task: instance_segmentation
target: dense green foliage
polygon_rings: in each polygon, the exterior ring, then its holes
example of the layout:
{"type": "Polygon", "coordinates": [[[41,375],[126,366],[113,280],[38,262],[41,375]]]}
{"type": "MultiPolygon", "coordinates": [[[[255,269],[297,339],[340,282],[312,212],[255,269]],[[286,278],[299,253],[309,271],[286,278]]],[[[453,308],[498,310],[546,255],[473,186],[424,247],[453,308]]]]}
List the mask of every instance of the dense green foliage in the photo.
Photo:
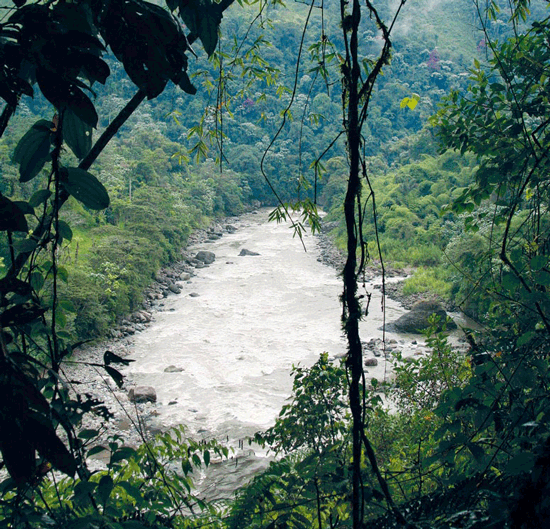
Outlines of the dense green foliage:
{"type": "MultiPolygon", "coordinates": [[[[359,21],[359,2],[342,3],[328,2],[319,10],[296,4],[290,13],[276,2],[225,13],[222,38],[217,34],[223,12],[232,2],[167,2],[168,10],[143,1],[28,4],[20,0],[0,23],[0,96],[6,102],[0,118],[0,293],[0,448],[5,469],[0,486],[0,527],[17,527],[319,527],[536,528],[550,520],[549,346],[548,103],[548,20],[544,2],[488,2],[486,6],[465,0],[435,5],[424,13],[402,11],[389,32],[384,24],[395,16],[391,1],[375,8],[368,1],[359,21]],[[310,368],[294,367],[294,393],[273,427],[256,435],[255,441],[277,453],[277,459],[225,505],[209,505],[194,494],[191,473],[228,452],[216,443],[191,442],[180,428],[132,450],[115,437],[104,446],[94,446],[98,431],[78,429],[83,413],[110,416],[103,404],[86,396],[75,397],[61,378],[60,367],[79,339],[103,335],[117,319],[140,306],[142,292],[161,265],[176,260],[190,233],[219,217],[238,214],[253,203],[276,204],[273,193],[285,203],[297,200],[306,221],[317,227],[316,201],[328,211],[327,220],[340,223],[333,235],[347,251],[343,320],[351,351],[342,366],[329,361],[327,352],[310,368]],[[387,385],[365,378],[360,341],[353,328],[363,311],[356,294],[357,270],[378,252],[395,265],[418,267],[405,291],[427,291],[449,298],[482,321],[483,331],[469,334],[469,353],[454,351],[434,319],[426,336],[432,354],[410,361],[395,356],[395,379],[387,385]],[[85,458],[104,450],[109,456],[105,471],[89,472],[85,458]],[[206,53],[191,62],[191,43],[199,38],[206,53]],[[381,399],[381,391],[394,404],[391,413],[381,399]]],[[[123,378],[115,366],[126,361],[107,352],[100,366],[119,386],[123,378]]],[[[287,215],[291,204],[280,204],[274,218],[287,215]]]]}

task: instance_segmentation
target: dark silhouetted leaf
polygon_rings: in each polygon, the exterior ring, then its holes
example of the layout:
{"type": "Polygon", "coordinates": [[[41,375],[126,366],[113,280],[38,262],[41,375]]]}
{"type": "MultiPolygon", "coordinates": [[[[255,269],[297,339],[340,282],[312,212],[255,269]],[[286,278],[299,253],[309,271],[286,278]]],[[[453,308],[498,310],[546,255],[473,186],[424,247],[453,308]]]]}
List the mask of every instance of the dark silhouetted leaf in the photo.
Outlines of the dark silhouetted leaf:
{"type": "Polygon", "coordinates": [[[123,384],[124,377],[123,376],[120,372],[113,368],[107,365],[104,367],[107,372],[115,382],[119,388],[122,388],[123,384]]]}
{"type": "Polygon", "coordinates": [[[111,464],[124,460],[128,460],[136,455],[136,450],[130,447],[121,447],[112,454],[110,461],[111,464]]]}
{"type": "Polygon", "coordinates": [[[18,205],[0,194],[0,231],[15,231],[28,232],[28,225],[24,213],[18,205]]]}
{"type": "Polygon", "coordinates": [[[71,97],[67,100],[67,105],[70,110],[87,125],[94,128],[97,126],[98,120],[98,116],[94,106],[90,99],[85,95],[83,91],[75,87],[73,87],[71,91],[71,97]]]}
{"type": "Polygon", "coordinates": [[[78,438],[86,440],[88,440],[98,436],[99,435],[99,431],[94,429],[84,429],[78,433],[78,438]]]}
{"type": "Polygon", "coordinates": [[[72,231],[70,227],[65,221],[59,220],[57,224],[57,227],[59,235],[64,239],[68,241],[72,240],[73,235],[72,231]]]}
{"type": "Polygon", "coordinates": [[[128,365],[135,360],[129,359],[125,359],[119,356],[108,350],[104,352],[104,365],[108,365],[112,363],[116,363],[124,365],[128,365]]]}
{"type": "Polygon", "coordinates": [[[218,39],[218,28],[221,21],[221,16],[215,8],[215,4],[210,0],[180,0],[177,4],[179,8],[179,14],[182,19],[191,32],[198,36],[202,43],[205,50],[209,56],[215,51],[218,39]]]}
{"type": "Polygon", "coordinates": [[[59,438],[50,423],[48,423],[44,417],[35,414],[28,417],[27,423],[29,435],[32,435],[33,442],[37,450],[42,457],[51,463],[54,468],[70,476],[74,475],[76,471],[76,461],[63,443],[59,438]]]}
{"type": "Polygon", "coordinates": [[[51,191],[47,189],[43,189],[38,191],[34,193],[29,201],[29,205],[33,208],[37,207],[46,201],[51,195],[51,191]]]}
{"type": "Polygon", "coordinates": [[[34,209],[28,202],[19,200],[12,202],[26,215],[33,215],[34,213],[34,209]]]}
{"type": "Polygon", "coordinates": [[[187,93],[191,95],[195,95],[197,91],[196,87],[192,84],[186,72],[181,72],[181,74],[178,80],[177,84],[187,93]]]}
{"type": "Polygon", "coordinates": [[[14,417],[9,418],[5,416],[0,425],[0,449],[2,453],[3,460],[10,475],[19,486],[30,481],[34,474],[36,466],[35,450],[28,437],[22,429],[19,423],[14,417]]]}
{"type": "Polygon", "coordinates": [[[87,207],[91,209],[98,210],[104,209],[108,207],[110,202],[108,194],[105,188],[94,175],[82,169],[76,168],[69,168],[64,171],[66,171],[67,179],[65,186],[68,192],[87,207]]]}
{"type": "Polygon", "coordinates": [[[0,322],[2,326],[21,325],[32,322],[41,316],[46,312],[46,309],[40,306],[28,302],[21,305],[17,305],[0,314],[0,322]]]}
{"type": "Polygon", "coordinates": [[[87,452],[87,456],[90,457],[99,453],[106,451],[106,449],[105,447],[101,445],[98,445],[93,447],[87,452]]]}
{"type": "Polygon", "coordinates": [[[107,474],[102,477],[99,482],[97,492],[101,502],[104,506],[106,504],[114,487],[114,483],[112,477],[107,474]]]}
{"type": "Polygon", "coordinates": [[[41,170],[46,162],[49,158],[50,150],[50,141],[53,127],[53,123],[46,120],[40,120],[31,127],[31,128],[21,139],[14,150],[13,161],[19,164],[20,182],[27,182],[36,176],[41,170]]]}
{"type": "Polygon", "coordinates": [[[77,85],[85,86],[83,83],[76,80],[69,80],[62,77],[55,72],[50,71],[43,68],[37,68],[37,81],[44,96],[60,111],[68,109],[81,119],[85,123],[90,126],[96,128],[98,120],[98,115],[92,102],[77,85]]]}
{"type": "Polygon", "coordinates": [[[92,127],[81,119],[72,110],[68,109],[64,112],[63,119],[63,125],[62,130],[64,140],[78,159],[84,158],[90,150],[92,145],[92,127]]]}
{"type": "Polygon", "coordinates": [[[13,277],[7,276],[0,280],[0,290],[3,292],[13,292],[21,296],[30,296],[32,293],[32,289],[28,283],[13,277]]]}
{"type": "Polygon", "coordinates": [[[92,83],[97,81],[104,85],[110,73],[110,69],[106,62],[94,55],[90,54],[82,54],[80,58],[84,70],[84,74],[88,79],[92,83]]]}

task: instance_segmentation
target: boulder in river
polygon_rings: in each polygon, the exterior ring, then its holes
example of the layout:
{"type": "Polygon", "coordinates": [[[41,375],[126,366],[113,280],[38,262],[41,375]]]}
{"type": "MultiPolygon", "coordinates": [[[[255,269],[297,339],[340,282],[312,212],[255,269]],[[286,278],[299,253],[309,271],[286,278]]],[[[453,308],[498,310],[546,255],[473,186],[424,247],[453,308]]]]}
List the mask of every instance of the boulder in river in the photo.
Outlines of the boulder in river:
{"type": "Polygon", "coordinates": [[[260,255],[259,253],[251,251],[247,249],[244,248],[240,250],[239,256],[256,256],[260,255]]]}
{"type": "Polygon", "coordinates": [[[150,386],[137,386],[130,389],[128,393],[128,397],[131,402],[139,403],[150,402],[154,403],[157,401],[157,397],[156,392],[154,388],[150,386]]]}
{"type": "Polygon", "coordinates": [[[176,294],[180,294],[181,292],[181,290],[175,283],[171,283],[169,286],[169,290],[174,293],[176,294]]]}
{"type": "MultiPolygon", "coordinates": [[[[429,327],[428,319],[434,313],[440,317],[440,323],[446,322],[447,314],[440,303],[436,301],[418,301],[409,312],[403,315],[397,320],[387,326],[387,330],[391,331],[407,333],[420,333],[429,327]]],[[[456,329],[457,325],[451,320],[447,325],[447,330],[456,329]]]]}
{"type": "Polygon", "coordinates": [[[205,264],[209,264],[213,263],[215,259],[215,255],[213,252],[209,251],[201,250],[196,254],[195,259],[205,264]]]}
{"type": "Polygon", "coordinates": [[[175,365],[171,365],[167,367],[164,370],[165,373],[174,373],[183,372],[185,368],[174,366],[175,365]]]}

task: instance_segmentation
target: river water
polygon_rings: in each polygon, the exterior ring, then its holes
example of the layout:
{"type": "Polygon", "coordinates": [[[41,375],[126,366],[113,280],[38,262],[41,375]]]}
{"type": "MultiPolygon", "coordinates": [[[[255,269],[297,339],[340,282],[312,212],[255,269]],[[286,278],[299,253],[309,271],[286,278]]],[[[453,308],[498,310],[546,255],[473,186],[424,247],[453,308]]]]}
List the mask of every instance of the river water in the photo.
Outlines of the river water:
{"type": "MultiPolygon", "coordinates": [[[[205,249],[215,253],[217,259],[210,266],[197,270],[196,276],[181,284],[182,293],[167,298],[150,327],[134,336],[131,357],[134,361],[125,371],[137,385],[154,386],[158,397],[156,420],[161,429],[185,423],[191,436],[227,441],[254,471],[259,454],[258,447],[239,449],[241,440],[271,426],[292,389],[291,369],[293,364],[312,365],[325,350],[332,357],[344,355],[345,343],[340,324],[341,307],[338,299],[342,289],[341,282],[334,269],[321,263],[315,237],[306,234],[303,242],[307,252],[287,224],[267,223],[268,210],[245,215],[234,221],[237,231],[212,242],[202,243],[191,250],[205,249]],[[255,256],[238,256],[243,248],[260,254],[255,256]],[[180,368],[179,372],[164,372],[168,366],[180,368]]],[[[383,316],[379,291],[368,284],[367,291],[372,293],[369,315],[361,324],[362,340],[382,337],[383,316]]],[[[387,299],[386,321],[397,319],[405,310],[397,303],[387,299]]],[[[379,358],[379,365],[371,370],[370,375],[383,380],[389,368],[384,358],[379,358]]],[[[237,476],[226,488],[231,489],[243,476],[237,476]]],[[[404,342],[404,336],[387,335],[404,342]]]]}

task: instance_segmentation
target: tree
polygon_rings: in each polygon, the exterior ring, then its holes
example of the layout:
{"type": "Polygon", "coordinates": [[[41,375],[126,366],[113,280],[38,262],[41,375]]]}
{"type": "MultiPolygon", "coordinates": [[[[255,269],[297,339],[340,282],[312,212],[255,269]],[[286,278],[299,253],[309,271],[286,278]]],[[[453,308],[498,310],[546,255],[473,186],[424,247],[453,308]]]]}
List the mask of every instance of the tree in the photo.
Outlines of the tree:
{"type": "MultiPolygon", "coordinates": [[[[447,391],[439,408],[440,413],[450,413],[461,427],[456,434],[451,434],[451,422],[442,432],[441,457],[456,464],[466,448],[474,458],[460,469],[462,476],[476,472],[480,480],[492,479],[502,483],[488,506],[491,523],[515,527],[541,527],[549,520],[550,508],[545,495],[550,486],[548,476],[549,432],[545,409],[548,404],[549,363],[548,354],[550,271],[548,267],[550,240],[548,220],[549,107],[547,74],[550,58],[546,38],[549,27],[549,18],[534,21],[530,28],[523,26],[528,16],[529,1],[511,2],[510,23],[515,35],[502,42],[494,41],[485,25],[485,40],[489,53],[487,64],[476,61],[471,71],[470,84],[465,93],[451,92],[435,119],[443,147],[475,155],[478,162],[474,180],[448,208],[464,217],[465,235],[460,245],[477,239],[484,250],[474,257],[475,266],[461,255],[465,265],[458,264],[466,273],[462,281],[481,303],[491,302],[485,318],[488,330],[481,336],[470,336],[473,376],[462,391],[447,391]],[[483,275],[475,274],[475,268],[483,270],[483,275]]],[[[488,20],[496,20],[499,10],[496,2],[488,2],[488,20]]]]}
{"type": "MultiPolygon", "coordinates": [[[[90,475],[85,465],[86,437],[77,435],[75,428],[84,412],[106,413],[97,401],[79,396],[76,401],[64,386],[60,376],[61,363],[76,345],[72,336],[64,330],[68,313],[74,312],[74,306],[60,297],[60,281],[67,281],[67,272],[59,262],[59,250],[64,240],[71,241],[72,229],[60,217],[61,208],[71,196],[91,210],[100,210],[109,206],[110,200],[103,184],[88,170],[115,134],[144,100],[157,98],[170,81],[189,94],[197,92],[188,75],[188,54],[194,41],[199,38],[208,56],[214,52],[218,39],[218,29],[224,10],[232,4],[232,0],[224,0],[220,3],[169,0],[166,8],[140,0],[120,2],[88,1],[69,3],[61,1],[28,3],[24,0],[16,0],[10,14],[0,25],[0,96],[5,102],[0,119],[0,137],[24,96],[32,97],[39,92],[55,108],[53,117],[38,120],[20,139],[13,154],[13,160],[18,166],[20,182],[38,182],[38,190],[27,201],[14,201],[0,194],[0,229],[10,251],[6,274],[0,280],[0,446],[3,462],[13,480],[2,482],[3,493],[17,484],[17,495],[7,502],[20,514],[26,512],[25,497],[50,466],[73,477],[77,472],[82,483],[89,483],[90,475]],[[109,51],[124,68],[137,91],[94,144],[92,136],[100,118],[92,101],[95,83],[105,83],[111,72],[106,56],[109,51]],[[72,167],[67,147],[80,162],[72,167]],[[56,433],[59,426],[63,429],[67,444],[56,433]],[[181,20],[190,31],[186,37],[181,20]]],[[[105,505],[113,487],[111,478],[104,477],[93,495],[93,487],[86,489],[97,516],[106,515],[105,505]]],[[[101,366],[119,385],[123,376],[112,366],[124,361],[108,351],[101,366]]]]}

